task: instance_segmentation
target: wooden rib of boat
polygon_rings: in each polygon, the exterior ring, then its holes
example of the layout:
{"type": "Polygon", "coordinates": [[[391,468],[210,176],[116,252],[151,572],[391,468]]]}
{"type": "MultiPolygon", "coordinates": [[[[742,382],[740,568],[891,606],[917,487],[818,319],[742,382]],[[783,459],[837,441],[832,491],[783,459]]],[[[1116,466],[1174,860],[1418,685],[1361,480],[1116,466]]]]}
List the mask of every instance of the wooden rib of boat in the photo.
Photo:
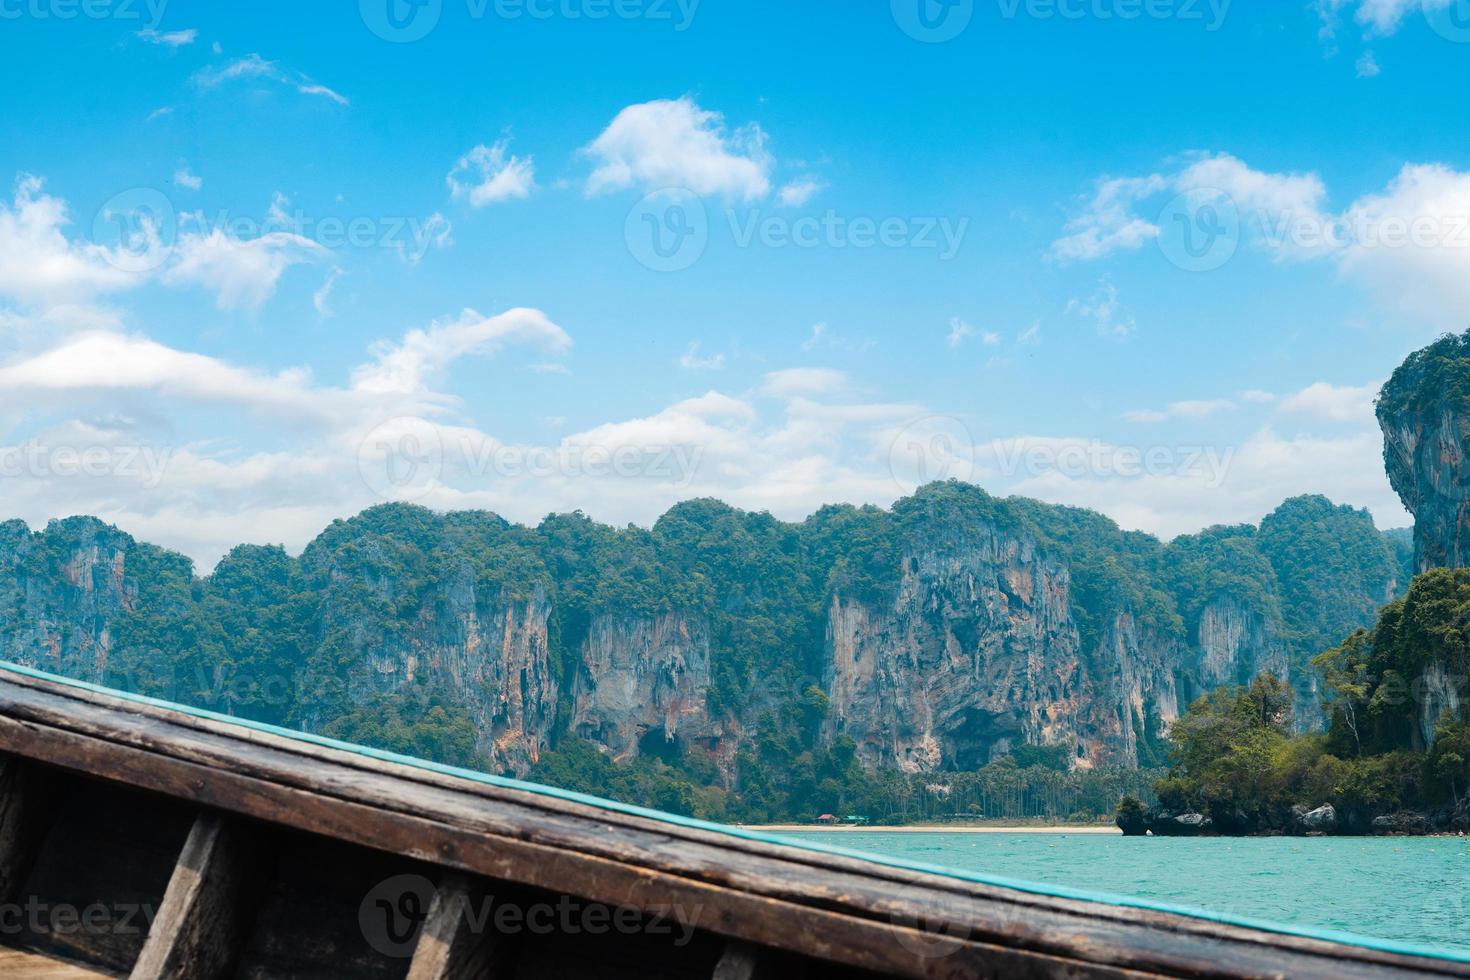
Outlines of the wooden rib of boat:
{"type": "Polygon", "coordinates": [[[278,977],[453,978],[486,977],[705,978],[1014,977],[1470,977],[1468,964],[1147,910],[1055,897],[816,852],[378,758],[0,669],[0,977],[278,977]]]}

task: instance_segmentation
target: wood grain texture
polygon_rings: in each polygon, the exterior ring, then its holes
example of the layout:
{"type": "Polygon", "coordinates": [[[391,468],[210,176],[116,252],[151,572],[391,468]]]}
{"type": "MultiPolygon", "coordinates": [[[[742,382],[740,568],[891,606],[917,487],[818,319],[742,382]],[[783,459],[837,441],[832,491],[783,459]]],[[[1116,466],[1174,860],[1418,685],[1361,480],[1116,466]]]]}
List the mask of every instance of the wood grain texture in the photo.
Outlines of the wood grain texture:
{"type": "Polygon", "coordinates": [[[0,676],[0,750],[107,779],[118,780],[199,803],[480,875],[652,913],[675,908],[692,928],[891,977],[1121,977],[1125,976],[1274,977],[1470,976],[1470,965],[1380,952],[1157,912],[1055,898],[803,851],[466,780],[170,712],[31,678],[0,676]]]}
{"type": "Polygon", "coordinates": [[[132,980],[163,980],[168,977],[207,980],[228,976],[250,920],[254,875],[260,861],[253,834],[215,813],[202,813],[196,820],[180,854],[163,901],[131,976],[132,980]]]}
{"type": "Polygon", "coordinates": [[[37,953],[0,947],[0,976],[9,980],[88,980],[117,977],[122,974],[105,971],[37,953]]]}
{"type": "Polygon", "coordinates": [[[462,874],[450,873],[441,880],[431,902],[406,980],[504,980],[509,975],[504,971],[511,945],[508,938],[495,935],[490,929],[473,929],[475,909],[485,898],[480,889],[473,888],[468,878],[462,874]]]}

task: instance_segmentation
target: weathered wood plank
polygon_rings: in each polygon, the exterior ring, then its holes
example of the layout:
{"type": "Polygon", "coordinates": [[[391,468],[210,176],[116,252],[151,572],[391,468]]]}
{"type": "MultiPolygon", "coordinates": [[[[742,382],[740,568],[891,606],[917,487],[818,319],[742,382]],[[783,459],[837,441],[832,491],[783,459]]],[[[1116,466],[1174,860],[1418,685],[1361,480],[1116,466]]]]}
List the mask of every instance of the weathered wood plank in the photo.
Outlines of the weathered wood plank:
{"type": "Polygon", "coordinates": [[[484,898],[463,874],[451,873],[442,879],[432,899],[406,980],[494,980],[508,975],[497,969],[505,962],[510,943],[508,938],[495,935],[488,922],[479,922],[474,918],[475,904],[484,898]]]}
{"type": "Polygon", "coordinates": [[[70,961],[37,953],[0,947],[0,976],[12,980],[90,980],[116,977],[120,974],[74,963],[70,961]]]}
{"type": "Polygon", "coordinates": [[[161,980],[165,978],[211,979],[228,976],[251,915],[250,901],[258,858],[254,834],[215,813],[202,813],[196,820],[180,854],[162,904],[131,976],[132,980],[161,980]]]}
{"type": "Polygon", "coordinates": [[[771,975],[763,967],[760,949],[742,941],[732,940],[727,945],[712,975],[712,980],[763,980],[771,975]]]}
{"type": "Polygon", "coordinates": [[[118,701],[26,678],[24,683],[0,683],[0,747],[106,778],[115,778],[215,806],[492,877],[651,911],[660,904],[682,903],[696,926],[724,935],[892,975],[1123,976],[1137,971],[1195,976],[1470,976],[1470,966],[1373,951],[1291,936],[1277,936],[1170,914],[1069,901],[774,846],[436,774],[118,701]]]}
{"type": "Polygon", "coordinates": [[[0,903],[10,904],[18,899],[25,879],[35,858],[40,841],[47,829],[51,794],[44,774],[15,756],[0,757],[0,903]]]}

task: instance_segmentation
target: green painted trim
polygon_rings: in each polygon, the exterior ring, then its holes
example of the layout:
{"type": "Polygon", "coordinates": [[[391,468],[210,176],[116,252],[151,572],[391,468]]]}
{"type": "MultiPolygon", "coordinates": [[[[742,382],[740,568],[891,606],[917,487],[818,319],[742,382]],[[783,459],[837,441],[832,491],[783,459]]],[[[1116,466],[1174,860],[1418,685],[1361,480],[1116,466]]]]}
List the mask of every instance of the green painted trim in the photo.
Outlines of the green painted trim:
{"type": "Polygon", "coordinates": [[[1181,915],[1202,920],[1280,934],[1344,944],[1389,953],[1424,957],[1459,963],[1470,963],[1470,954],[1367,937],[1336,930],[1280,924],[1189,907],[1060,886],[1040,884],[882,856],[856,850],[690,818],[574,792],[447,765],[217,713],[146,696],[124,692],[0,660],[0,670],[202,718],[363,756],[489,785],[597,807],[612,812],[645,818],[680,827],[709,831],[744,840],[790,847],[813,853],[856,859],[881,866],[924,873],[1031,894],[1181,915]]]}

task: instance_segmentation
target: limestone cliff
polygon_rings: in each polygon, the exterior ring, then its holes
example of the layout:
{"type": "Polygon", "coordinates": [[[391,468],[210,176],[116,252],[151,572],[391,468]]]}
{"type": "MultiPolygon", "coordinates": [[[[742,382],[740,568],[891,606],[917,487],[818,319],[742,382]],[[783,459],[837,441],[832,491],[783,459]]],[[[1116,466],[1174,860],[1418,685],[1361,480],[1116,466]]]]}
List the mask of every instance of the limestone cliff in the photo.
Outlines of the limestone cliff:
{"type": "Polygon", "coordinates": [[[555,718],[558,690],[549,658],[548,621],[552,607],[544,590],[535,587],[522,597],[481,582],[468,562],[459,562],[430,589],[405,594],[403,581],[378,573],[367,563],[354,569],[332,568],[319,599],[321,646],[307,672],[302,694],[308,707],[300,716],[304,726],[315,729],[335,715],[365,706],[423,683],[449,695],[474,723],[478,744],[496,769],[520,772],[543,753],[555,718]],[[396,609],[398,617],[386,621],[379,613],[396,609]]]}
{"type": "Polygon", "coordinates": [[[127,556],[134,543],[130,537],[94,519],[79,518],[54,523],[41,533],[32,534],[23,522],[13,521],[0,525],[0,658],[95,682],[103,679],[115,641],[117,623],[136,608],[139,588],[129,575],[127,556]]]}
{"type": "Polygon", "coordinates": [[[1211,689],[1223,686],[1245,684],[1262,672],[1269,672],[1285,679],[1289,674],[1288,651],[1280,635],[1278,624],[1273,623],[1269,615],[1234,596],[1218,595],[1208,603],[1201,614],[1197,632],[1197,642],[1200,652],[1200,681],[1202,688],[1211,689]]]}
{"type": "Polygon", "coordinates": [[[659,744],[711,735],[705,695],[710,682],[710,641],[708,625],[702,618],[671,612],[653,617],[601,614],[592,621],[573,683],[573,733],[603,747],[618,760],[637,756],[646,736],[656,735],[659,744]]]}
{"type": "Polygon", "coordinates": [[[830,715],[827,733],[852,737],[865,761],[912,771],[980,767],[1022,743],[1067,746],[1085,764],[1138,759],[1133,714],[1143,717],[1149,704],[1173,718],[1178,705],[1167,653],[1150,639],[1140,642],[1130,615],[1120,612],[1101,647],[1085,658],[1073,613],[1069,570],[1053,557],[1040,553],[1033,539],[996,528],[980,528],[906,557],[895,600],[882,608],[834,595],[828,613],[830,715]]]}
{"type": "Polygon", "coordinates": [[[1376,412],[1385,437],[1385,462],[1391,484],[1415,519],[1416,572],[1438,567],[1460,568],[1470,564],[1470,405],[1470,333],[1460,337],[1446,337],[1409,357],[1395,372],[1380,395],[1376,412]]]}

